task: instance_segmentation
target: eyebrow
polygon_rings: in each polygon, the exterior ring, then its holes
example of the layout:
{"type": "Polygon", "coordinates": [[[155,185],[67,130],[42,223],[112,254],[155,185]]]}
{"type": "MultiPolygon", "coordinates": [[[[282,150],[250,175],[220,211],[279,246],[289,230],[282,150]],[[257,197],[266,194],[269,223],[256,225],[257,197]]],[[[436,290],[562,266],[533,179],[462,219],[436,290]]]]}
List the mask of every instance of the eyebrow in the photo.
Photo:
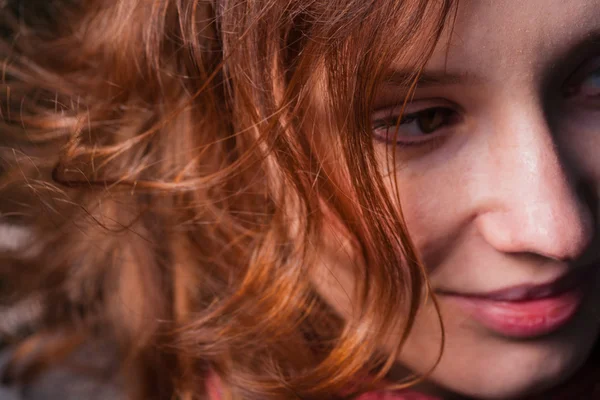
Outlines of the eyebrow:
{"type": "MultiPolygon", "coordinates": [[[[455,72],[436,70],[424,70],[420,75],[417,84],[419,88],[472,83],[478,81],[477,77],[470,73],[466,72],[455,72]]],[[[403,86],[409,85],[414,79],[416,74],[414,70],[405,70],[393,69],[386,73],[383,80],[384,84],[403,86]]]]}
{"type": "MultiPolygon", "coordinates": [[[[552,68],[549,68],[547,72],[552,76],[564,69],[570,70],[575,68],[589,57],[600,54],[598,50],[600,43],[600,27],[583,34],[583,37],[569,45],[568,49],[552,56],[547,62],[552,68]]],[[[472,72],[466,71],[430,70],[425,69],[419,77],[417,84],[417,88],[426,88],[478,83],[482,81],[481,77],[476,75],[472,72]]],[[[396,69],[392,68],[384,75],[383,84],[385,85],[406,87],[410,86],[416,75],[415,69],[396,69]]],[[[544,80],[548,80],[549,76],[546,76],[544,80]]]]}

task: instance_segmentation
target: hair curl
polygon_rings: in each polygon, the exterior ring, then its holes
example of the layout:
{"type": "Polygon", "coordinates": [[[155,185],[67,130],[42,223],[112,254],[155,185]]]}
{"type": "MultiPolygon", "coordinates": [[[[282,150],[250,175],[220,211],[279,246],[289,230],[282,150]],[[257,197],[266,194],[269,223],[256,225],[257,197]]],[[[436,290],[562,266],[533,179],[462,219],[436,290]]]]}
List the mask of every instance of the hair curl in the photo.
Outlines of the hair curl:
{"type": "Polygon", "coordinates": [[[4,251],[1,275],[7,286],[4,302],[35,298],[39,315],[32,334],[22,338],[9,374],[27,378],[84,343],[100,340],[112,343],[126,392],[132,399],[205,398],[208,374],[218,375],[226,394],[236,399],[337,398],[351,388],[357,392],[371,388],[388,371],[396,354],[379,354],[378,345],[395,320],[399,305],[406,309],[405,332],[395,345],[400,350],[423,298],[426,276],[406,231],[402,216],[387,192],[373,153],[369,119],[372,100],[391,60],[401,57],[415,71],[405,84],[410,89],[441,34],[454,1],[276,0],[84,0],[30,1],[7,0],[0,10],[3,23],[0,148],[3,218],[33,229],[32,239],[22,248],[4,251]],[[340,221],[354,239],[363,263],[377,268],[356,268],[361,282],[359,311],[353,320],[343,321],[321,301],[310,281],[319,235],[327,221],[325,211],[340,221]],[[316,106],[329,117],[325,128],[310,122],[316,106]],[[357,385],[356,376],[366,377],[357,385]]]}

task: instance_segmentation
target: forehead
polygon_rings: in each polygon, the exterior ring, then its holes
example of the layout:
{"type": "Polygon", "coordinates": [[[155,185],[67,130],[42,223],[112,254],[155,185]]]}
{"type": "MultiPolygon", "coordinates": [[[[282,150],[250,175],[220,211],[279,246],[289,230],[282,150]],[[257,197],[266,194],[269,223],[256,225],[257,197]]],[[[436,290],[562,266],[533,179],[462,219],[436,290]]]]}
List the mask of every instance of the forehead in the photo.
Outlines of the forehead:
{"type": "Polygon", "coordinates": [[[572,47],[583,41],[598,38],[597,46],[600,51],[600,0],[460,0],[454,25],[446,31],[439,43],[428,65],[428,69],[452,71],[454,68],[464,74],[495,76],[499,79],[506,79],[507,75],[534,73],[550,61],[568,53],[572,47]]]}

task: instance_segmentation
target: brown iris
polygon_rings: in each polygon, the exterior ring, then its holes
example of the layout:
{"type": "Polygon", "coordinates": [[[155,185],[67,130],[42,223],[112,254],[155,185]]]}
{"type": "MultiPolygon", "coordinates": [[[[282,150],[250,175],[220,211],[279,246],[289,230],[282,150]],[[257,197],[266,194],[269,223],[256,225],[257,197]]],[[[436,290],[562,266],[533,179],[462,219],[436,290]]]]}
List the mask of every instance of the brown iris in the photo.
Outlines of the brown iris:
{"type": "Polygon", "coordinates": [[[427,134],[433,133],[433,132],[447,124],[452,114],[452,110],[445,108],[431,108],[404,116],[402,119],[401,124],[407,124],[415,122],[422,133],[427,134]]]}

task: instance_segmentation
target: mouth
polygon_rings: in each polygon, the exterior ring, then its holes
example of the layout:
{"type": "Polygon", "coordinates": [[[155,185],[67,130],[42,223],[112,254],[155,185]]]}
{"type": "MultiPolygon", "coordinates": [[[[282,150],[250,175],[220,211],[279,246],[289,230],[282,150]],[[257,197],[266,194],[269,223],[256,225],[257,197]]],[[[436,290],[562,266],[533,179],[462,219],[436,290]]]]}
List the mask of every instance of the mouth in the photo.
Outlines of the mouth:
{"type": "Polygon", "coordinates": [[[453,292],[441,292],[440,294],[457,305],[470,314],[472,318],[488,329],[503,336],[526,339],[538,337],[555,332],[572,320],[582,304],[585,294],[598,265],[588,268],[579,268],[574,272],[563,276],[548,284],[536,285],[521,285],[482,294],[465,294],[453,292]]]}

